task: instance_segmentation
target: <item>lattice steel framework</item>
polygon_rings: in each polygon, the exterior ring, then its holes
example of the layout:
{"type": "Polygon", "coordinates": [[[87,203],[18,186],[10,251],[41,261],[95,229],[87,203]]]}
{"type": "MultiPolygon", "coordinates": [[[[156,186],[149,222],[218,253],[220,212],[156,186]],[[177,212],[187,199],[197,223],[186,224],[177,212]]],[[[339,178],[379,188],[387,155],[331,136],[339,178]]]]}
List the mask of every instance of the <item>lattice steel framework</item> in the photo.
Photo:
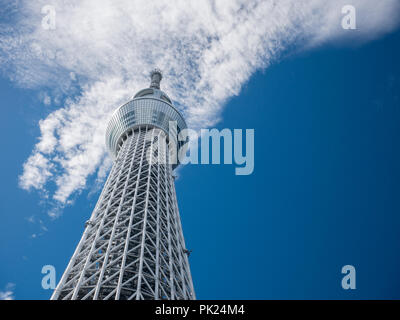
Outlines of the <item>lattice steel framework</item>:
{"type": "Polygon", "coordinates": [[[91,217],[87,222],[85,231],[51,299],[195,299],[188,259],[188,252],[185,245],[177,202],[171,163],[168,136],[164,129],[151,124],[136,123],[124,132],[118,144],[118,151],[113,166],[91,217]]]}

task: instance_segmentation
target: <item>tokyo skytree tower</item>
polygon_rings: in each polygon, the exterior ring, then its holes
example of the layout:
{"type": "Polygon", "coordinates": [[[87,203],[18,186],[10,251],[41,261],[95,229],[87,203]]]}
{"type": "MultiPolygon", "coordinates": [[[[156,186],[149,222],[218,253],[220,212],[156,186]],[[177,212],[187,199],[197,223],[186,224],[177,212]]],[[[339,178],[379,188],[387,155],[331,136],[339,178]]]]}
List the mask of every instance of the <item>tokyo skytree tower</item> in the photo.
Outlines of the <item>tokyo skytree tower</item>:
{"type": "Polygon", "coordinates": [[[137,299],[195,299],[188,258],[189,251],[185,248],[172,171],[179,164],[173,160],[172,149],[178,149],[185,142],[177,142],[176,135],[187,126],[185,121],[166,94],[160,90],[161,72],[157,69],[151,72],[151,87],[140,91],[128,102],[117,109],[112,116],[106,131],[106,145],[115,161],[91,217],[87,222],[83,235],[51,299],[85,299],[96,300],[111,299],[122,300],[137,299]],[[171,120],[176,126],[170,125],[171,120]]]}

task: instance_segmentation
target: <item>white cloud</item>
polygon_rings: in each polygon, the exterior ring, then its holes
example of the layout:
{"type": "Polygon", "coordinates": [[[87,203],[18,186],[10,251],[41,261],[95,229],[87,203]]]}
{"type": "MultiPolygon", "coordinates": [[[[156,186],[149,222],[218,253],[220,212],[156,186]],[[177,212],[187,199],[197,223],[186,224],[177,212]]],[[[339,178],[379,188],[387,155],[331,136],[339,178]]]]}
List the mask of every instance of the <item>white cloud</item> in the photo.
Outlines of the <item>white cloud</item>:
{"type": "Polygon", "coordinates": [[[46,93],[44,93],[42,97],[44,105],[48,106],[51,105],[51,97],[46,93]]]}
{"type": "Polygon", "coordinates": [[[0,300],[14,300],[14,292],[15,284],[12,283],[8,283],[5,288],[5,291],[0,291],[0,300]]]}
{"type": "MultiPolygon", "coordinates": [[[[47,102],[60,100],[60,95],[72,96],[63,102],[63,107],[51,113],[39,123],[41,134],[38,142],[24,165],[19,185],[25,189],[37,189],[48,192],[48,182],[54,182],[56,187],[50,196],[62,206],[69,201],[72,194],[85,188],[88,177],[96,173],[101,182],[110,164],[104,145],[104,134],[108,119],[114,109],[127,100],[138,90],[148,85],[148,72],[157,65],[166,73],[162,86],[183,112],[190,127],[197,128],[211,126],[218,122],[225,101],[232,96],[239,94],[241,87],[256,70],[265,68],[290,50],[300,50],[335,41],[368,41],[394,29],[398,23],[399,0],[337,0],[333,1],[317,0],[210,1],[166,0],[153,1],[143,0],[106,0],[102,1],[80,0],[73,1],[55,0],[50,2],[56,10],[56,30],[46,30],[42,28],[41,8],[49,2],[45,1],[23,1],[8,7],[15,21],[13,25],[1,24],[0,63],[8,76],[20,85],[41,90],[46,87],[47,102]],[[341,25],[341,7],[346,4],[353,4],[357,10],[357,30],[342,30],[341,25]]],[[[57,216],[57,209],[50,214],[57,216]]]]}
{"type": "Polygon", "coordinates": [[[51,172],[53,165],[48,159],[44,157],[42,153],[36,151],[32,153],[32,154],[26,161],[23,166],[24,173],[23,178],[20,179],[20,186],[23,188],[28,190],[32,188],[43,190],[43,187],[49,177],[53,176],[51,172]]]}

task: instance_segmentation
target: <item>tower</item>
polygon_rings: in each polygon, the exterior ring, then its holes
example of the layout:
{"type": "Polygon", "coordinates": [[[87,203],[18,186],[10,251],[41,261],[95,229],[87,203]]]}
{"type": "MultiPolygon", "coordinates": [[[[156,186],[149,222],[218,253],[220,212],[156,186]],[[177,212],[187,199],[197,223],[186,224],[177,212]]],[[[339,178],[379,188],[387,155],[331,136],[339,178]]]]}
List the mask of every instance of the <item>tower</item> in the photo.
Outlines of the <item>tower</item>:
{"type": "Polygon", "coordinates": [[[184,142],[177,142],[176,135],[186,127],[186,123],[167,95],[160,90],[161,72],[157,69],[151,72],[151,86],[140,91],[128,102],[117,109],[111,117],[106,132],[106,145],[114,160],[114,163],[94,210],[86,225],[83,235],[51,299],[137,299],[195,299],[188,259],[188,251],[185,245],[175,191],[173,171],[179,164],[174,153],[184,142]]]}

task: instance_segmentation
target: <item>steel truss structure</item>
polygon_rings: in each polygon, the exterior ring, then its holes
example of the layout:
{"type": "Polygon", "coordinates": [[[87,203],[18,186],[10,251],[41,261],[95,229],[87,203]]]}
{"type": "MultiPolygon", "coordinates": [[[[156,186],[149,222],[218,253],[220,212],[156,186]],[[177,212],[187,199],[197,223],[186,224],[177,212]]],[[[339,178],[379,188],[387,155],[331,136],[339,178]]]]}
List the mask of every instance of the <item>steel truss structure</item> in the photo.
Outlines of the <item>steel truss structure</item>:
{"type": "MultiPolygon", "coordinates": [[[[185,246],[172,172],[173,166],[170,162],[170,151],[168,145],[168,136],[164,128],[151,124],[135,123],[118,138],[118,151],[112,168],[92,215],[88,221],[81,239],[51,299],[119,299],[123,300],[162,299],[195,299],[188,258],[188,251],[185,246]]],[[[152,84],[154,79],[152,74],[152,84]]]]}

